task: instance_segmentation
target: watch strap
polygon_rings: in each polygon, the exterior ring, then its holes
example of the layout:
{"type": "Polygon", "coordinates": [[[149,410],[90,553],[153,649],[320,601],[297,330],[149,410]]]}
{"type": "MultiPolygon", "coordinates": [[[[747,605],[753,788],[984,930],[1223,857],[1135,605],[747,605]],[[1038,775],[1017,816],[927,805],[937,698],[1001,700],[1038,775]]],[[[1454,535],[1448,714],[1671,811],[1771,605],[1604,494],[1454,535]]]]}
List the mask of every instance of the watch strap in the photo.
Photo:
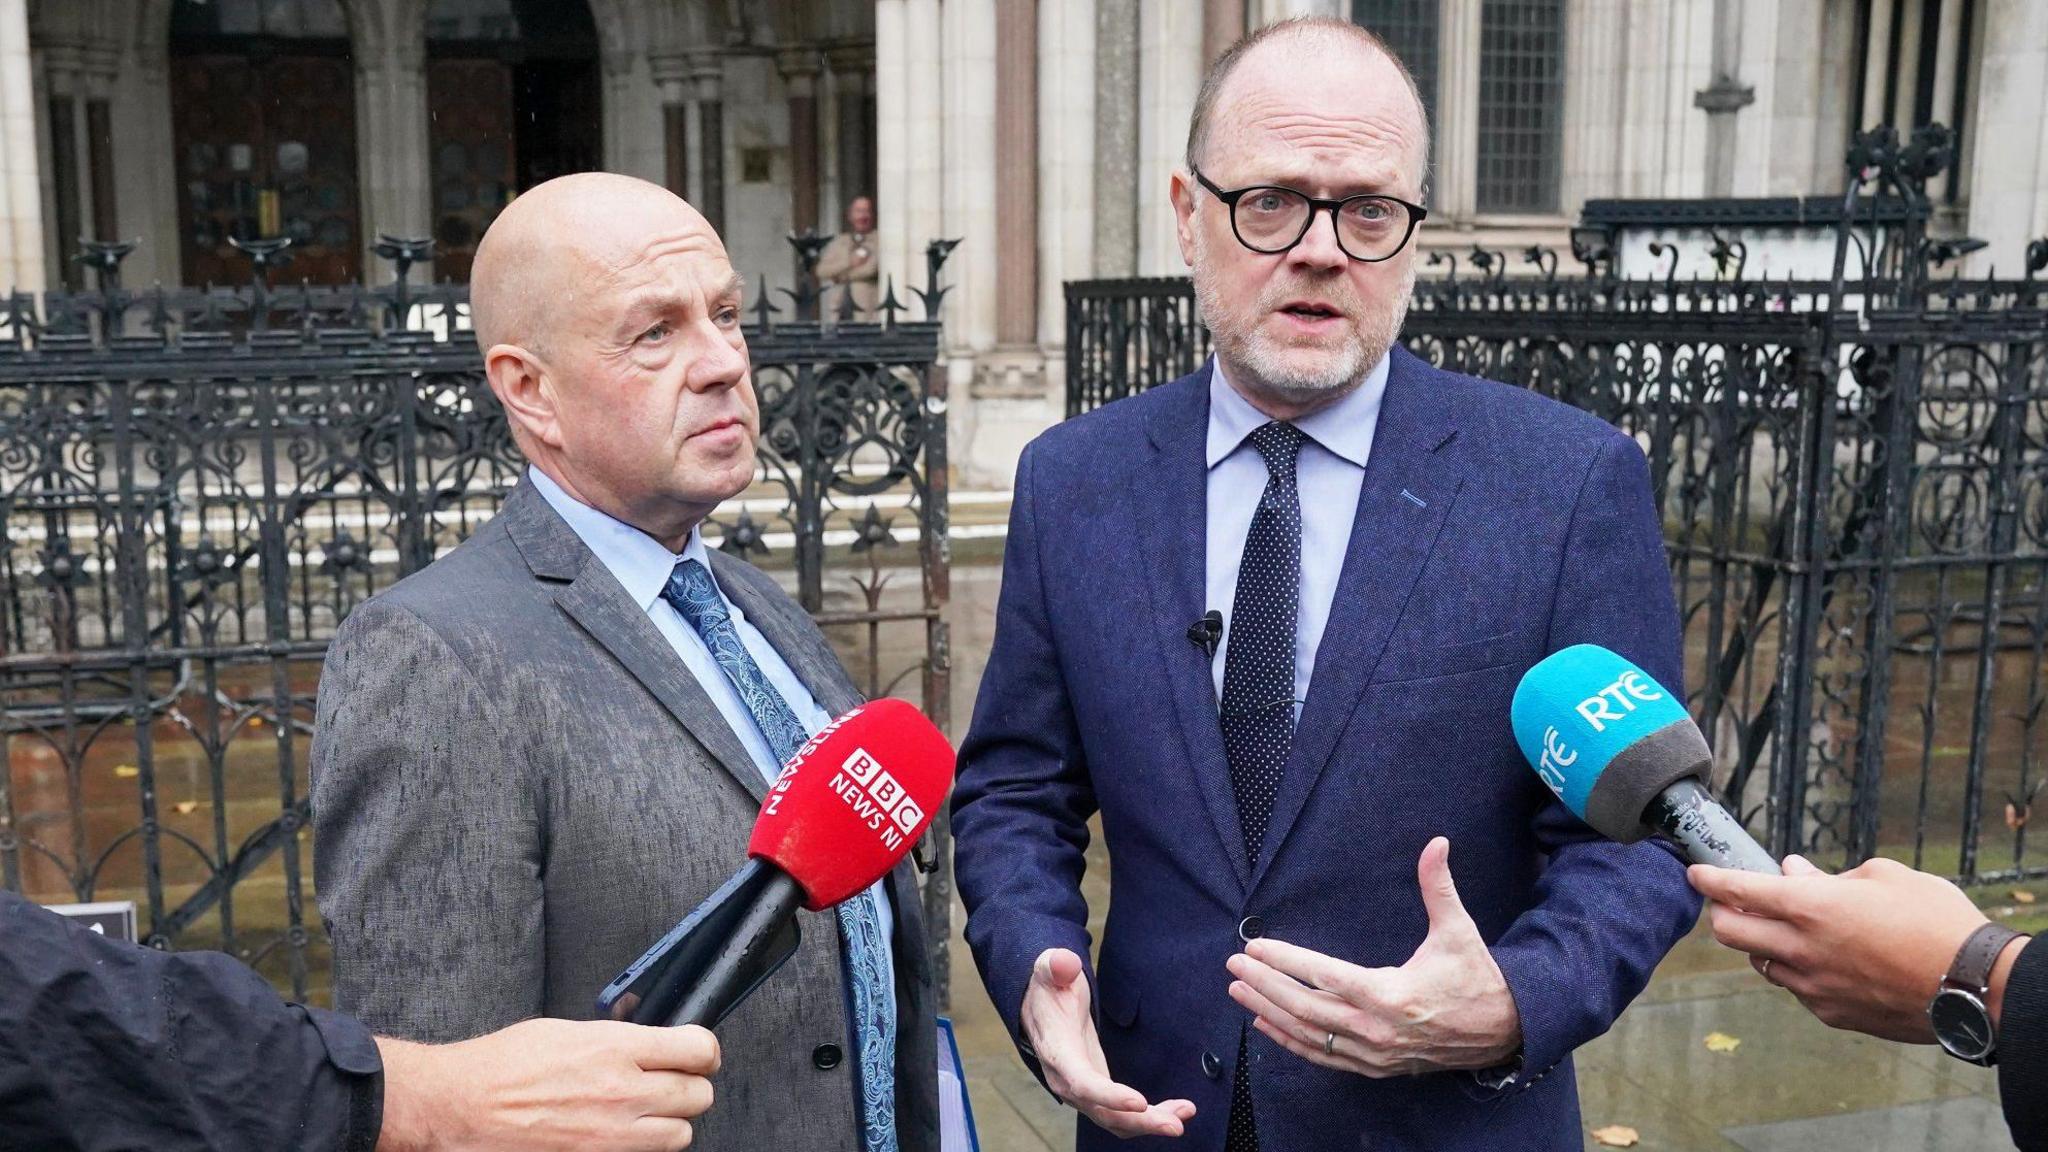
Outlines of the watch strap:
{"type": "Polygon", "coordinates": [[[1999,956],[2009,942],[2024,934],[1996,922],[1986,922],[1973,932],[1959,950],[1944,981],[1945,985],[1963,988],[1981,995],[1988,988],[1992,971],[1999,956]]]}

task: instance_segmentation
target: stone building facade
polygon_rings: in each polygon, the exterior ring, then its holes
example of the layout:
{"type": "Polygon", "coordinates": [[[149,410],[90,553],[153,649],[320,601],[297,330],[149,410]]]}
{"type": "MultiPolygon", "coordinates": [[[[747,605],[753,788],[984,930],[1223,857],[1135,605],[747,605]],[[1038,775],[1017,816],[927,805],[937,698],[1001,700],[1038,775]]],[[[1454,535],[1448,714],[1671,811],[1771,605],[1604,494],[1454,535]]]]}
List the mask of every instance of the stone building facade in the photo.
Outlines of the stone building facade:
{"type": "Polygon", "coordinates": [[[236,275],[227,235],[290,234],[300,242],[291,275],[338,280],[377,271],[369,250],[380,232],[441,240],[436,274],[460,280],[476,236],[508,195],[556,172],[598,166],[666,183],[719,222],[738,267],[775,290],[794,281],[787,233],[836,229],[846,199],[876,196],[882,272],[898,286],[922,283],[925,240],[960,236],[945,306],[956,459],[971,482],[1006,484],[1020,445],[1060,411],[1064,280],[1181,273],[1166,190],[1203,64],[1247,28],[1290,15],[1326,12],[1373,26],[1410,60],[1432,110],[1434,155],[1422,245],[1436,249],[1559,247],[1586,199],[1793,196],[1842,189],[1841,156],[1857,125],[1943,121],[1961,130],[1961,168],[1941,189],[1944,228],[1986,240],[1973,270],[2014,269],[2027,242],[2048,230],[2048,4],[2035,0],[0,0],[0,271],[24,290],[77,281],[76,237],[142,239],[125,270],[129,284],[197,283],[236,275]]]}

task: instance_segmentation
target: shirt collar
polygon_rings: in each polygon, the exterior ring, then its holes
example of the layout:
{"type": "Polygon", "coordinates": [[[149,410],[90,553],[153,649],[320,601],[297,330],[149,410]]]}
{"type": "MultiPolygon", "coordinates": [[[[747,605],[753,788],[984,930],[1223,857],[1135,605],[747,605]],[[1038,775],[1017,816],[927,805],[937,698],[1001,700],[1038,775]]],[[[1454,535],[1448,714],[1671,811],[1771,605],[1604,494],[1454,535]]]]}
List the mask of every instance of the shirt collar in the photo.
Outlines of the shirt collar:
{"type": "Polygon", "coordinates": [[[685,559],[695,559],[710,573],[709,555],[698,529],[693,528],[679,556],[644,532],[574,498],[537,467],[528,466],[528,479],[643,610],[652,610],[676,565],[685,559]]]}
{"type": "MultiPolygon", "coordinates": [[[[1367,464],[1389,373],[1390,356],[1383,355],[1358,385],[1333,404],[1294,422],[1295,427],[1329,452],[1362,469],[1367,464]]],[[[1206,467],[1213,468],[1243,443],[1252,431],[1271,421],[1227,382],[1219,358],[1211,357],[1209,417],[1206,446],[1206,467]]]]}

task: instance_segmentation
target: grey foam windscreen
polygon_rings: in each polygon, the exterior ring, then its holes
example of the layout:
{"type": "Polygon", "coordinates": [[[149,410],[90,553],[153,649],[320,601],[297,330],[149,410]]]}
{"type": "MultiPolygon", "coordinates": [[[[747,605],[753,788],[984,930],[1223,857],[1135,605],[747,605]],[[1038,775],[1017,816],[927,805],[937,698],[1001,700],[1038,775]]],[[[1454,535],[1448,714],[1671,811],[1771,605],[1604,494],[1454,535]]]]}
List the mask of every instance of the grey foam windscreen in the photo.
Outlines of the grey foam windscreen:
{"type": "Polygon", "coordinates": [[[1668,786],[1691,775],[1706,780],[1712,755],[1700,730],[1689,717],[1674,722],[1625,747],[1611,759],[1592,786],[1586,804],[1586,822],[1604,836],[1621,843],[1635,843],[1650,835],[1653,830],[1642,821],[1644,812],[1668,786]]]}

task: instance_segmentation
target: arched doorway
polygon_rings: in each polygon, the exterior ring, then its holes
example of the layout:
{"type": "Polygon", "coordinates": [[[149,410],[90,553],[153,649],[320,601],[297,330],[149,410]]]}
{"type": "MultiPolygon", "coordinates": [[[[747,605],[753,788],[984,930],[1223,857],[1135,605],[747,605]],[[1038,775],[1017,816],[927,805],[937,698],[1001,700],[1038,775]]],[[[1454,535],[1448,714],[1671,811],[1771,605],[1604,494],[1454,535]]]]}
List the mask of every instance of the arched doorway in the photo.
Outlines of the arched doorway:
{"type": "Polygon", "coordinates": [[[427,11],[429,137],[437,276],[466,281],[478,239],[513,195],[555,176],[600,168],[602,127],[597,31],[586,0],[433,0],[427,11]]]}
{"type": "Polygon", "coordinates": [[[241,282],[249,275],[249,263],[228,242],[287,235],[295,242],[287,277],[321,283],[343,283],[357,277],[360,221],[353,73],[347,27],[339,0],[177,0],[172,9],[170,36],[171,88],[183,279],[190,284],[241,282]]]}

